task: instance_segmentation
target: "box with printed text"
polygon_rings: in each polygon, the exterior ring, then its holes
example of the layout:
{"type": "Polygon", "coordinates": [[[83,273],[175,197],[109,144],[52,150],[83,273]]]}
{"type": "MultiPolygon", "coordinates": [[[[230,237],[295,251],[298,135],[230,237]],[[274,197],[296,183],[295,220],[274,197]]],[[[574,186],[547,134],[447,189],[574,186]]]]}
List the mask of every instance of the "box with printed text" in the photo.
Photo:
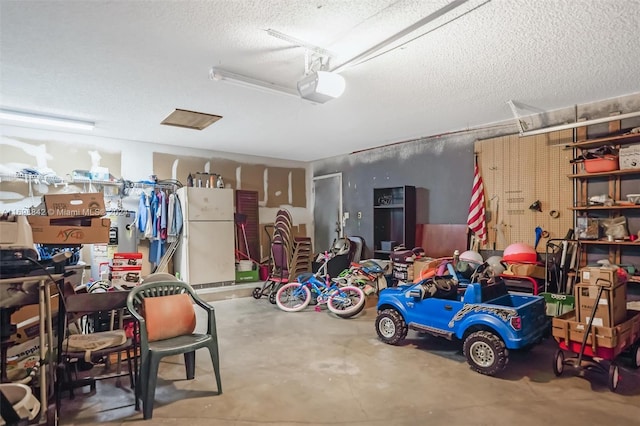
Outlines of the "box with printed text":
{"type": "Polygon", "coordinates": [[[612,327],[617,325],[625,319],[627,314],[626,297],[626,282],[613,287],[609,288],[585,284],[579,284],[575,286],[576,313],[578,322],[588,323],[591,319],[594,307],[597,303],[597,307],[593,318],[593,325],[608,327],[612,327]],[[602,291],[599,299],[597,298],[600,287],[602,291]]]}
{"type": "Polygon", "coordinates": [[[74,217],[78,216],[99,217],[104,216],[106,212],[104,200],[104,195],[101,193],[73,193],[71,194],[48,194],[43,196],[43,205],[40,206],[32,213],[38,215],[45,215],[51,217],[74,217]]]}
{"type": "Polygon", "coordinates": [[[33,243],[50,244],[75,245],[101,243],[108,243],[109,239],[110,219],[90,217],[53,218],[48,216],[28,216],[28,220],[32,230],[33,239],[33,243]]]}

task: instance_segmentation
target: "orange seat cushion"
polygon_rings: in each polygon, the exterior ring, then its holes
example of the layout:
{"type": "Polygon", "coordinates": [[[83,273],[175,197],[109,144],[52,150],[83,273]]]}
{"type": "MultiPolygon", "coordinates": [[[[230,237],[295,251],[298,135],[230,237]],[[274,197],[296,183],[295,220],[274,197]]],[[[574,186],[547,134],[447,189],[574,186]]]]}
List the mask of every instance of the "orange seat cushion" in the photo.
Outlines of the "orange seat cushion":
{"type": "Polygon", "coordinates": [[[145,319],[149,341],[155,341],[162,340],[178,336],[192,334],[195,328],[196,322],[195,312],[191,297],[187,294],[178,294],[174,295],[144,298],[142,302],[143,304],[143,315],[145,319]]]}

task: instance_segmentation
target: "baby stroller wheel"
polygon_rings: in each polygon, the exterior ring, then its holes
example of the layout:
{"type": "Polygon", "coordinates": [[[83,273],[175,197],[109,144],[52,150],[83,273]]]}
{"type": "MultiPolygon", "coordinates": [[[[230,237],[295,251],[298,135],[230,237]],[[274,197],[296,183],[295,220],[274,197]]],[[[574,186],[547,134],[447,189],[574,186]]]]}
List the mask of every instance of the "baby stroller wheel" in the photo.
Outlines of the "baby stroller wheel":
{"type": "Polygon", "coordinates": [[[277,292],[273,291],[269,293],[268,299],[271,304],[276,304],[276,293],[277,292]]]}
{"type": "Polygon", "coordinates": [[[253,298],[258,299],[260,299],[262,295],[262,289],[259,287],[255,287],[252,293],[253,298]]]}

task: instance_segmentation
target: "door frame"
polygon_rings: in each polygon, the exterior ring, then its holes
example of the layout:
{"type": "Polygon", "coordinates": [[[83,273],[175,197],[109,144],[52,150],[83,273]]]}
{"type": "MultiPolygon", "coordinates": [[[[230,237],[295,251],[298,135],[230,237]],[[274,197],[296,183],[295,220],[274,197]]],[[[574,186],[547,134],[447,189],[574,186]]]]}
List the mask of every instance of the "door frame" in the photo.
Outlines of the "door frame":
{"type": "MultiPolygon", "coordinates": [[[[342,172],[337,172],[324,175],[315,176],[312,178],[313,184],[312,186],[313,190],[313,210],[315,210],[315,204],[316,200],[315,191],[315,181],[320,180],[333,178],[337,177],[338,179],[340,191],[339,192],[339,215],[338,219],[339,227],[339,236],[341,239],[344,235],[344,214],[343,209],[342,172]]],[[[315,222],[314,224],[314,236],[315,234],[315,222]]]]}

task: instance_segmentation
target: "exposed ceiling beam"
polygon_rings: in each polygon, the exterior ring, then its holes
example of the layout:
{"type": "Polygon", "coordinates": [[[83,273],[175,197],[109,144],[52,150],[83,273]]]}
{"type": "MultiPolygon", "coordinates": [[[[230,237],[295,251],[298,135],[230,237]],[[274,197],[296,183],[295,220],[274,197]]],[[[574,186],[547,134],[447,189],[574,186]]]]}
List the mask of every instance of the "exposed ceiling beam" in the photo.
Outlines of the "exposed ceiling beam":
{"type": "Polygon", "coordinates": [[[390,44],[422,27],[467,2],[469,0],[456,0],[441,8],[406,28],[361,53],[332,69],[330,70],[333,72],[338,72],[342,71],[349,66],[367,58],[390,44]]]}

